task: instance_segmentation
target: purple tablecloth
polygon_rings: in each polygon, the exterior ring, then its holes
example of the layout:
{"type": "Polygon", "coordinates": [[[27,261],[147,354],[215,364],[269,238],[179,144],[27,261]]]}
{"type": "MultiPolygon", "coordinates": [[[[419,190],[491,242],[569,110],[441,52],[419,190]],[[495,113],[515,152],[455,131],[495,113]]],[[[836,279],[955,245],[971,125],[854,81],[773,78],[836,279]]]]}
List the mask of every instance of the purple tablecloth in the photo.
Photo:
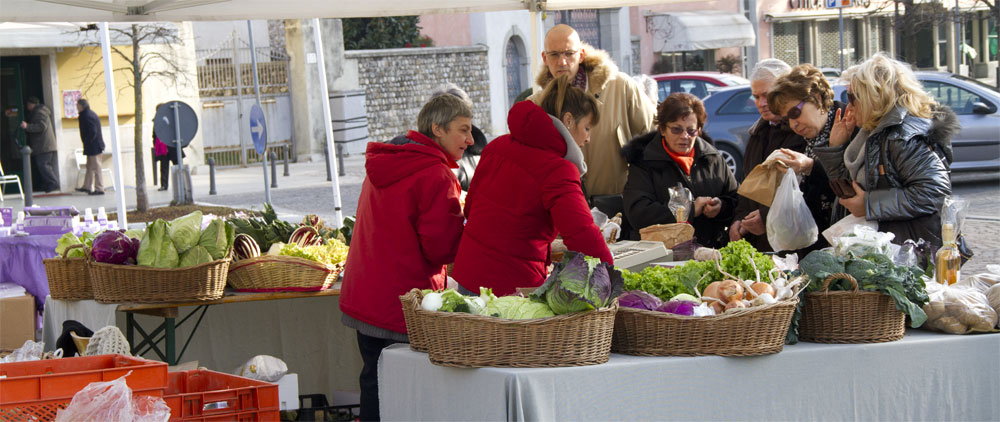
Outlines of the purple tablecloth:
{"type": "Polygon", "coordinates": [[[0,281],[14,283],[24,287],[27,291],[35,297],[36,308],[41,310],[49,290],[47,278],[42,260],[56,255],[54,250],[61,235],[31,235],[19,237],[0,237],[0,281]]]}

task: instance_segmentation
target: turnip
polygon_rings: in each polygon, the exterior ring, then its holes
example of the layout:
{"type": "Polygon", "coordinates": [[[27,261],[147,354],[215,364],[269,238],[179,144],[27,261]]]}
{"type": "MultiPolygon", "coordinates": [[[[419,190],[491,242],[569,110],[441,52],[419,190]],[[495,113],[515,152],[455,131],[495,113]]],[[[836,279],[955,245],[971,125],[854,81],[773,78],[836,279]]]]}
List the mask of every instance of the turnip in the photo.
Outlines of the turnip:
{"type": "Polygon", "coordinates": [[[443,303],[442,295],[437,292],[431,292],[424,296],[421,302],[421,306],[424,310],[433,311],[437,311],[442,307],[443,303]]]}

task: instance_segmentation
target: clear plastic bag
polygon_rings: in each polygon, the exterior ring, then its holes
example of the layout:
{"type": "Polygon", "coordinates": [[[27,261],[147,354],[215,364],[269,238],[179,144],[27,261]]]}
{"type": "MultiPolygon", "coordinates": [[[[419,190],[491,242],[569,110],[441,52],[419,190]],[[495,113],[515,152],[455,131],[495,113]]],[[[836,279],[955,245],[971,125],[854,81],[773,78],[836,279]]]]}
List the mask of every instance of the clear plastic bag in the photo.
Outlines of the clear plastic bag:
{"type": "Polygon", "coordinates": [[[894,256],[898,246],[893,247],[891,242],[894,237],[893,233],[880,232],[867,226],[861,225],[855,225],[851,230],[834,239],[832,243],[834,250],[834,254],[839,257],[847,257],[851,252],[856,256],[862,256],[875,253],[884,255],[890,258],[894,256]]]}
{"type": "Polygon", "coordinates": [[[815,243],[818,237],[818,228],[799,188],[798,181],[793,170],[787,169],[782,179],[767,217],[766,226],[767,238],[774,251],[796,250],[807,247],[815,243]]]}
{"type": "Polygon", "coordinates": [[[133,407],[135,416],[132,422],[168,422],[171,415],[171,410],[163,398],[159,397],[141,395],[133,397],[133,407]]]}
{"type": "Polygon", "coordinates": [[[92,382],[74,395],[70,403],[66,408],[58,412],[55,421],[60,422],[85,421],[122,421],[126,422],[134,420],[135,413],[132,403],[132,392],[125,380],[126,375],[107,382],[92,382]]]}
{"type": "Polygon", "coordinates": [[[6,363],[41,360],[43,355],[44,343],[31,340],[26,340],[22,347],[15,350],[10,354],[0,359],[0,363],[6,363]]]}
{"type": "Polygon", "coordinates": [[[282,360],[272,356],[266,355],[259,355],[252,358],[234,371],[234,375],[269,382],[276,382],[287,373],[287,365],[282,360]]]}
{"type": "Polygon", "coordinates": [[[822,232],[822,234],[829,244],[833,244],[835,239],[846,233],[853,231],[855,225],[867,226],[876,231],[879,224],[875,221],[869,221],[865,218],[861,217],[856,217],[852,215],[847,215],[847,216],[838,221],[822,232]]]}
{"type": "Polygon", "coordinates": [[[925,328],[952,334],[964,334],[972,332],[986,332],[995,331],[998,321],[998,313],[991,307],[986,295],[969,286],[956,284],[948,286],[926,279],[926,288],[930,301],[922,307],[927,316],[927,320],[924,325],[925,328]]]}
{"type": "Polygon", "coordinates": [[[694,201],[694,197],[690,191],[679,182],[675,187],[668,188],[669,199],[668,204],[668,208],[674,216],[677,223],[687,222],[692,216],[692,209],[694,201]]]}

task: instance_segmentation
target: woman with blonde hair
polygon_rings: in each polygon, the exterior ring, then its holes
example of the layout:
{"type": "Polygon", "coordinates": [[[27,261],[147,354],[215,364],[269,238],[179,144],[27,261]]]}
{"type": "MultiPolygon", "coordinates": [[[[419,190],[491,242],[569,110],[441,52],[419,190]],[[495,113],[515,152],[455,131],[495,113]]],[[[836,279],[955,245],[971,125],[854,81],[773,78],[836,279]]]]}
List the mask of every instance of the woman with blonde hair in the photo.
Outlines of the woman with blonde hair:
{"type": "Polygon", "coordinates": [[[849,107],[842,119],[837,119],[837,136],[831,136],[829,146],[816,149],[816,153],[831,179],[840,178],[849,180],[852,187],[842,194],[839,202],[855,216],[878,222],[880,231],[895,233],[895,243],[922,238],[937,246],[942,244],[938,212],[945,197],[951,194],[949,163],[952,157],[951,138],[961,129],[957,118],[951,110],[938,104],[923,88],[908,65],[890,58],[883,53],[878,53],[869,59],[846,70],[842,77],[848,84],[849,107]],[[855,125],[860,126],[860,132],[852,139],[845,134],[855,125]]]}

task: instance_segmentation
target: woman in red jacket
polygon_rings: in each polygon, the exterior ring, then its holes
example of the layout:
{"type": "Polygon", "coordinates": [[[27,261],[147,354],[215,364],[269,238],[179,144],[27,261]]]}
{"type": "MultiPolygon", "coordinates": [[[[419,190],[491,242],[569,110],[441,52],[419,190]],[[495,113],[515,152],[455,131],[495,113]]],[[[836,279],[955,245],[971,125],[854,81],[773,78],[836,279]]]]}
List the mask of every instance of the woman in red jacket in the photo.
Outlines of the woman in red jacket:
{"type": "Polygon", "coordinates": [[[418,131],[411,131],[386,143],[368,143],[366,154],[366,177],[362,186],[350,251],[347,258],[339,302],[344,325],[356,329],[363,365],[360,381],[361,391],[361,421],[379,420],[377,376],[377,363],[382,349],[394,343],[409,341],[399,297],[412,289],[444,289],[446,279],[445,266],[453,261],[463,229],[463,218],[459,202],[460,185],[452,170],[467,148],[472,144],[471,104],[451,95],[439,95],[428,101],[417,116],[418,131]]]}
{"type": "Polygon", "coordinates": [[[485,148],[470,187],[464,209],[467,221],[451,275],[465,289],[478,293],[480,287],[491,288],[496,295],[514,294],[516,287],[538,287],[545,280],[550,259],[550,244],[560,233],[567,248],[612,263],[612,256],[588,208],[581,186],[581,177],[587,170],[580,147],[589,141],[589,130],[601,118],[593,96],[573,86],[566,76],[550,81],[543,93],[540,106],[528,101],[519,102],[512,107],[508,116],[509,134],[495,139],[485,148]]]}

